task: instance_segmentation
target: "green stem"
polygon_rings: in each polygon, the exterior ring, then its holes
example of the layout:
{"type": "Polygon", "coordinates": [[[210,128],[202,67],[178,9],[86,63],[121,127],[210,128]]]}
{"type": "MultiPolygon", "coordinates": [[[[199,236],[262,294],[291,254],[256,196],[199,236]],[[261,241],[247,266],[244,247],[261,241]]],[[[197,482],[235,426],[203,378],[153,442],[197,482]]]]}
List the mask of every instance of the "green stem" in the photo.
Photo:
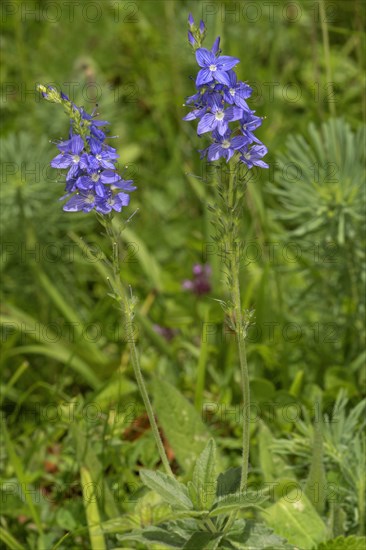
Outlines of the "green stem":
{"type": "Polygon", "coordinates": [[[230,172],[230,177],[228,199],[229,225],[230,230],[228,236],[229,243],[230,273],[232,280],[231,297],[234,310],[234,319],[236,336],[241,374],[241,387],[243,403],[243,421],[242,444],[242,466],[240,490],[244,491],[247,486],[250,437],[249,410],[250,396],[249,375],[246,355],[245,336],[245,329],[243,321],[240,288],[239,273],[240,251],[235,241],[237,220],[234,212],[237,192],[235,188],[237,171],[230,172]]]}
{"type": "MultiPolygon", "coordinates": [[[[208,352],[208,339],[203,337],[204,336],[202,333],[200,353],[198,363],[197,372],[197,376],[195,392],[195,406],[197,411],[200,412],[202,411],[203,402],[203,398],[205,383],[207,362],[208,352]]],[[[203,331],[207,325],[209,320],[209,315],[210,311],[209,306],[206,305],[205,309],[203,331]]]]}
{"type": "Polygon", "coordinates": [[[242,469],[240,489],[243,492],[247,486],[250,437],[249,411],[250,395],[249,377],[246,353],[245,339],[242,314],[241,311],[241,303],[238,267],[237,264],[235,268],[233,265],[233,288],[232,297],[234,305],[234,309],[236,316],[237,329],[236,334],[238,348],[241,373],[241,386],[244,410],[243,415],[242,453],[242,469]]]}
{"type": "Polygon", "coordinates": [[[111,239],[113,248],[113,260],[114,282],[113,287],[118,299],[121,303],[125,319],[126,329],[126,337],[130,347],[131,357],[131,361],[135,376],[141,396],[143,400],[161,460],[166,472],[169,476],[174,477],[164,447],[155,418],[140,366],[139,358],[135,341],[133,322],[134,315],[133,306],[129,299],[125,288],[121,280],[120,271],[120,261],[118,235],[116,233],[111,220],[108,219],[105,226],[108,235],[111,239]]]}

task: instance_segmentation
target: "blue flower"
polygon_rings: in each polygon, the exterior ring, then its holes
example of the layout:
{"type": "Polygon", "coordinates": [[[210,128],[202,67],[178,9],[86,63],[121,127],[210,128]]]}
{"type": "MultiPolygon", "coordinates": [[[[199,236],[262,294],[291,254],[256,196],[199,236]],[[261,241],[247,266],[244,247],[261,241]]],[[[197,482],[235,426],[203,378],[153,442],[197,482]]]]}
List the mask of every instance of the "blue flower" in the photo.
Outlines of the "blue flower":
{"type": "Polygon", "coordinates": [[[183,116],[183,120],[188,121],[193,120],[197,118],[202,118],[205,113],[207,112],[208,106],[203,106],[205,107],[195,109],[189,113],[184,117],[183,116]]]}
{"type": "Polygon", "coordinates": [[[86,192],[80,192],[76,194],[64,205],[63,210],[70,212],[79,212],[77,211],[90,212],[94,207],[100,214],[108,214],[113,210],[121,212],[123,206],[127,206],[130,201],[129,195],[125,193],[119,193],[115,195],[111,193],[104,197],[97,197],[92,190],[86,192]]]}
{"type": "MultiPolygon", "coordinates": [[[[218,87],[223,85],[218,85],[214,83],[208,85],[204,85],[199,88],[197,93],[191,96],[186,99],[186,105],[194,104],[197,109],[207,109],[207,107],[211,107],[215,102],[222,102],[222,96],[218,87]]],[[[184,118],[184,120],[193,120],[190,118],[184,118]]]]}
{"type": "Polygon", "coordinates": [[[86,192],[79,192],[72,197],[63,207],[63,211],[73,212],[82,211],[86,213],[90,212],[95,206],[96,200],[96,196],[92,190],[86,192]]]}
{"type": "Polygon", "coordinates": [[[241,60],[230,56],[221,56],[217,57],[213,52],[203,48],[198,48],[196,52],[196,59],[199,66],[202,67],[197,76],[195,85],[200,86],[204,84],[209,83],[215,80],[223,84],[230,85],[230,79],[227,72],[235,66],[241,60]]]}
{"type": "Polygon", "coordinates": [[[107,214],[114,210],[121,213],[123,206],[128,206],[130,200],[130,196],[126,193],[121,192],[113,195],[111,192],[108,197],[103,198],[97,197],[96,200],[96,210],[103,214],[107,214]]]}
{"type": "Polygon", "coordinates": [[[238,136],[232,137],[230,130],[227,130],[224,135],[220,135],[215,129],[212,134],[213,139],[214,137],[215,142],[206,149],[201,152],[201,159],[207,155],[207,159],[210,161],[216,161],[221,157],[225,158],[227,162],[231,159],[235,152],[246,146],[248,142],[244,136],[238,136]]]}
{"type": "Polygon", "coordinates": [[[225,110],[222,101],[214,100],[209,113],[206,113],[201,119],[198,125],[197,131],[198,135],[217,129],[220,135],[224,135],[228,128],[229,121],[230,122],[238,120],[243,117],[243,110],[237,107],[230,107],[225,110]]]}
{"type": "Polygon", "coordinates": [[[121,189],[124,191],[130,192],[135,190],[136,188],[133,184],[133,180],[127,180],[119,179],[119,180],[112,182],[111,183],[111,188],[114,189],[121,189]]]}
{"type": "Polygon", "coordinates": [[[246,111],[250,110],[245,100],[245,99],[249,98],[252,93],[252,88],[248,85],[242,82],[237,82],[237,74],[231,70],[227,73],[230,83],[229,85],[223,87],[223,96],[226,102],[230,104],[234,104],[246,111]]]}
{"type": "Polygon", "coordinates": [[[109,169],[114,170],[114,163],[119,157],[115,149],[111,147],[107,147],[103,144],[96,138],[90,137],[88,141],[90,147],[91,155],[87,155],[97,161],[98,165],[105,169],[109,169]]]}
{"type": "Polygon", "coordinates": [[[79,166],[81,158],[81,154],[84,148],[84,142],[82,138],[78,135],[74,135],[68,141],[61,142],[57,145],[61,153],[54,158],[51,162],[51,166],[55,168],[61,169],[70,168],[67,176],[69,180],[77,174],[79,170],[79,166]]]}
{"type": "Polygon", "coordinates": [[[76,184],[77,188],[83,191],[88,191],[93,190],[97,196],[104,198],[109,194],[105,185],[116,184],[121,179],[119,175],[114,172],[107,170],[102,171],[96,171],[86,175],[81,176],[77,179],[76,184]]]}
{"type": "Polygon", "coordinates": [[[241,148],[241,155],[240,160],[248,166],[248,168],[252,168],[253,166],[257,166],[263,168],[269,168],[268,164],[262,161],[261,158],[267,154],[267,148],[263,145],[253,145],[249,151],[247,147],[241,148]]]}
{"type": "Polygon", "coordinates": [[[262,145],[259,139],[254,135],[253,131],[262,125],[263,119],[260,117],[254,115],[254,111],[245,111],[241,120],[240,121],[240,127],[243,134],[247,139],[249,143],[255,142],[262,145]]]}

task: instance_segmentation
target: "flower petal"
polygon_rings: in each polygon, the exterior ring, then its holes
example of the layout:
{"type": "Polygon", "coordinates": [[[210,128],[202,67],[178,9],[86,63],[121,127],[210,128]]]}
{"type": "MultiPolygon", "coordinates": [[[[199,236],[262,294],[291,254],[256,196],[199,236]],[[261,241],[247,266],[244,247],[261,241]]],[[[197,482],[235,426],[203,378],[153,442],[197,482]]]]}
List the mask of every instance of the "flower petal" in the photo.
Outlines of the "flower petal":
{"type": "Polygon", "coordinates": [[[207,132],[211,131],[216,127],[216,123],[215,116],[210,113],[206,113],[200,121],[197,128],[197,134],[200,135],[207,132]]]}
{"type": "Polygon", "coordinates": [[[196,85],[197,87],[210,82],[213,80],[213,74],[210,70],[205,68],[200,70],[197,75],[196,81],[196,85]]]}
{"type": "Polygon", "coordinates": [[[230,79],[228,74],[225,70],[221,69],[218,69],[214,74],[214,78],[219,82],[228,86],[230,85],[230,79]]]}
{"type": "Polygon", "coordinates": [[[72,156],[67,153],[62,153],[58,155],[50,162],[51,167],[57,168],[61,169],[68,168],[73,162],[72,156]]]}
{"type": "Polygon", "coordinates": [[[237,58],[230,56],[219,56],[216,61],[218,66],[224,70],[227,71],[233,68],[236,64],[240,62],[241,61],[237,58]]]}
{"type": "Polygon", "coordinates": [[[73,155],[79,155],[80,153],[84,148],[84,142],[80,135],[75,135],[71,138],[70,143],[70,148],[73,155]]]}
{"type": "Polygon", "coordinates": [[[197,62],[200,67],[206,67],[214,63],[216,63],[216,59],[214,54],[205,48],[198,48],[196,51],[196,58],[197,62]]]}

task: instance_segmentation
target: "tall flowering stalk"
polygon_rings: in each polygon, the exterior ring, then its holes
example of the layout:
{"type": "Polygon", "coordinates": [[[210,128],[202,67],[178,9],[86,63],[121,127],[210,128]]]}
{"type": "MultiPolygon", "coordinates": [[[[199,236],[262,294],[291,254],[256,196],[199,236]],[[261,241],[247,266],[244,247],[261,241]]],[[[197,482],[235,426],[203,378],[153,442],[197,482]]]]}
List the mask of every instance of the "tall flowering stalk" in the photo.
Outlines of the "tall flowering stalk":
{"type": "Polygon", "coordinates": [[[199,69],[195,82],[197,92],[186,99],[186,105],[193,108],[183,119],[187,121],[198,120],[197,135],[209,134],[212,142],[204,149],[200,150],[201,159],[207,158],[208,162],[218,161],[223,158],[228,166],[220,170],[221,177],[215,186],[216,202],[210,208],[214,216],[215,236],[226,270],[226,281],[231,300],[225,306],[229,328],[235,332],[241,372],[241,385],[244,408],[242,462],[240,489],[244,491],[247,485],[250,441],[249,420],[250,388],[245,342],[247,330],[250,323],[251,312],[242,312],[239,274],[241,249],[240,240],[240,231],[242,206],[249,170],[255,166],[269,168],[262,158],[267,153],[267,149],[253,133],[262,123],[262,118],[256,116],[246,102],[252,92],[251,87],[238,79],[234,69],[240,60],[234,57],[221,55],[220,46],[220,37],[216,38],[210,50],[202,47],[205,36],[205,27],[202,20],[198,27],[190,14],[188,21],[188,40],[194,50],[199,69]]]}
{"type": "Polygon", "coordinates": [[[122,281],[121,272],[120,234],[123,229],[123,221],[118,217],[114,220],[116,212],[120,213],[130,202],[130,193],[136,189],[132,180],[125,180],[117,172],[116,163],[119,156],[114,148],[107,144],[107,134],[104,129],[108,122],[96,120],[95,113],[89,114],[81,107],[77,107],[66,95],[52,87],[38,85],[38,89],[46,100],[62,105],[70,119],[69,139],[56,143],[59,153],[51,162],[52,167],[62,170],[67,170],[65,181],[65,194],[61,199],[68,199],[62,208],[67,212],[90,212],[94,209],[112,244],[111,278],[110,283],[113,291],[112,296],[120,306],[124,317],[126,340],[130,344],[131,361],[138,386],[145,406],[161,460],[167,474],[174,477],[160,436],[140,366],[139,357],[134,337],[133,325],[135,300],[122,281]]]}

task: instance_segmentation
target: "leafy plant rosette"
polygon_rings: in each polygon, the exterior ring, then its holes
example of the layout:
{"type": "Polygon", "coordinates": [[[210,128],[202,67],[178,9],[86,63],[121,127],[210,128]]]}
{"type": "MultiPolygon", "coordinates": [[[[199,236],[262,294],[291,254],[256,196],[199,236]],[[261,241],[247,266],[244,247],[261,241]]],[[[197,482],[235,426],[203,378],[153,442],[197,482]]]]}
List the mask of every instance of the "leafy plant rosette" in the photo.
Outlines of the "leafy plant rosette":
{"type": "Polygon", "coordinates": [[[150,513],[145,524],[136,527],[136,518],[125,518],[124,523],[108,522],[102,526],[105,531],[129,530],[129,532],[116,535],[120,542],[139,542],[152,549],[154,544],[169,548],[204,549],[219,549],[251,548],[272,549],[276,548],[295,549],[286,540],[276,535],[263,523],[238,517],[238,512],[247,509],[261,509],[261,504],[268,498],[263,491],[258,492],[250,490],[240,491],[241,468],[232,468],[216,476],[216,446],[214,440],[210,439],[195,464],[191,480],[184,484],[162,472],[143,469],[140,471],[141,481],[154,493],[149,493],[148,498],[150,513]]]}

